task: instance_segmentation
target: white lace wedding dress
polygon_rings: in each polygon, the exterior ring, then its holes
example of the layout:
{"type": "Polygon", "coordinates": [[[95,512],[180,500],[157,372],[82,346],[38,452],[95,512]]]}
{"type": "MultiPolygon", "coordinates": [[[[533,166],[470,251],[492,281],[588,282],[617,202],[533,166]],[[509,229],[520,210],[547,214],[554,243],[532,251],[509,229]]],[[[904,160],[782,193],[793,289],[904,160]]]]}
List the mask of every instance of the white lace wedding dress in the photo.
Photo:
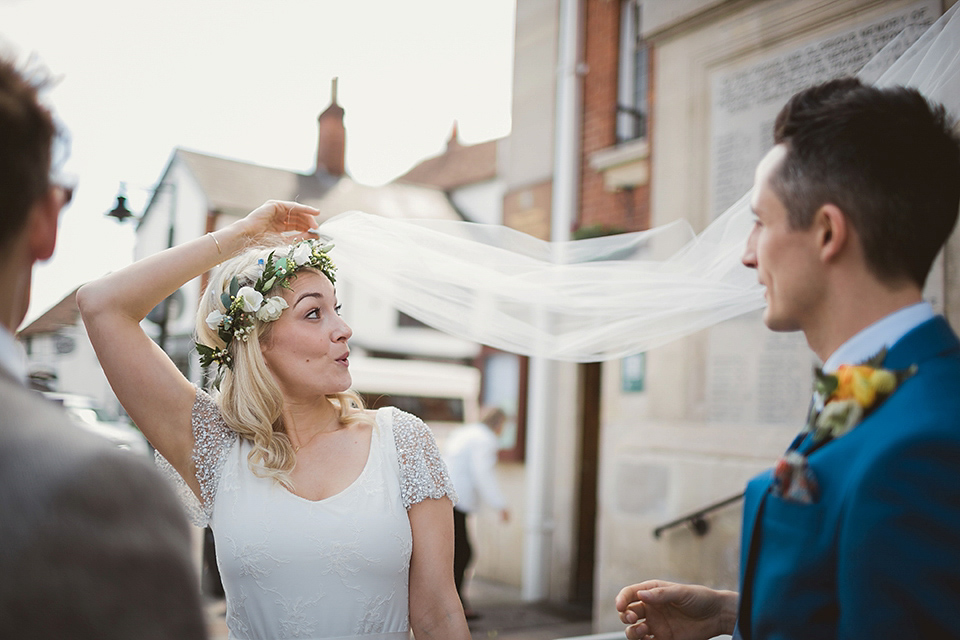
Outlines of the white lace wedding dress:
{"type": "Polygon", "coordinates": [[[424,498],[456,497],[430,429],[416,417],[391,407],[377,410],[368,459],[360,476],[343,492],[318,502],[301,498],[274,481],[254,475],[247,462],[250,445],[225,425],[213,400],[199,389],[192,417],[196,442],[194,456],[203,499],[201,503],[164,459],[157,457],[168,475],[172,474],[194,524],[211,527],[214,533],[218,564],[226,595],[227,609],[226,619],[230,640],[317,639],[408,640],[408,578],[413,539],[406,510],[424,498]]]}

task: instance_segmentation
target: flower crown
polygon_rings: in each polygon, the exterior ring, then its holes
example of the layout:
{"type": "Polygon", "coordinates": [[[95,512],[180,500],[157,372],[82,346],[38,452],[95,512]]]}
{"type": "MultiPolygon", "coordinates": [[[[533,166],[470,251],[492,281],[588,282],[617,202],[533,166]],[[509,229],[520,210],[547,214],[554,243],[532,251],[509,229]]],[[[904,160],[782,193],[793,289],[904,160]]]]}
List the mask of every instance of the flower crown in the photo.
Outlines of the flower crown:
{"type": "Polygon", "coordinates": [[[224,348],[216,348],[196,342],[196,346],[202,366],[206,367],[214,363],[232,370],[233,360],[229,348],[233,340],[238,338],[245,342],[255,326],[254,318],[264,322],[276,321],[289,304],[280,296],[265,298],[264,294],[278,286],[289,288],[288,281],[296,272],[304,268],[313,268],[319,270],[334,284],[336,268],[327,254],[334,244],[308,238],[286,248],[270,252],[265,262],[261,259],[258,263],[263,266],[259,276],[253,286],[241,286],[236,276],[231,279],[228,289],[221,294],[220,299],[226,311],[213,310],[205,319],[207,326],[216,331],[224,344],[224,348]]]}

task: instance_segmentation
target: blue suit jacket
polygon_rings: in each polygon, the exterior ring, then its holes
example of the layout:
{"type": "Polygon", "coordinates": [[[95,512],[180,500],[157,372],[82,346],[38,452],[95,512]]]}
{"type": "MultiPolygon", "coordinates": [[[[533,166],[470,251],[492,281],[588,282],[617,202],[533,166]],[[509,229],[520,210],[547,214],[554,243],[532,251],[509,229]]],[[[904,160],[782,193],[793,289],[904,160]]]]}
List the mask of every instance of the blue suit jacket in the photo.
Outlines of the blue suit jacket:
{"type": "Polygon", "coordinates": [[[745,639],[830,638],[960,638],[960,342],[942,317],[937,317],[912,330],[890,349],[883,367],[902,370],[916,363],[919,370],[854,430],[810,453],[808,461],[819,483],[820,495],[815,504],[790,503],[770,493],[770,471],[750,481],[745,498],[741,561],[741,606],[737,633],[745,639]]]}

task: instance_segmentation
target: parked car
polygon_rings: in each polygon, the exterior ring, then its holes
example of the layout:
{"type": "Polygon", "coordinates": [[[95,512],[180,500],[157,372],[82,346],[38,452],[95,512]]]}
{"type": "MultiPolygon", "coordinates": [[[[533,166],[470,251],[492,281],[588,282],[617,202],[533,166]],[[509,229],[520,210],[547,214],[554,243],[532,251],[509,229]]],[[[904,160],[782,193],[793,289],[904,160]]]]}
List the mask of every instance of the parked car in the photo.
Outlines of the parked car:
{"type": "Polygon", "coordinates": [[[127,421],[112,419],[106,411],[92,398],[83,395],[52,392],[42,392],[45,397],[63,406],[76,425],[111,442],[120,449],[129,450],[137,454],[150,455],[150,448],[145,438],[139,430],[127,421]]]}

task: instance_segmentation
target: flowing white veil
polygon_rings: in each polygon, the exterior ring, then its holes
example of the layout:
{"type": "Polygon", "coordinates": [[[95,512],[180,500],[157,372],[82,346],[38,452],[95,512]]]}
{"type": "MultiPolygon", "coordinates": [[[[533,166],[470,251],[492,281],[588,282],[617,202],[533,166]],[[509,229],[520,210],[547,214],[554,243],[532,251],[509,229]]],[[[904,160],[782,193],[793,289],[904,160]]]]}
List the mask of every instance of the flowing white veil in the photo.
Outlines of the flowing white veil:
{"type": "MultiPolygon", "coordinates": [[[[337,244],[332,254],[347,282],[370,290],[404,312],[444,332],[510,352],[567,361],[602,361],[644,351],[730,318],[764,307],[763,293],[754,273],[740,264],[740,257],[752,222],[747,193],[697,236],[685,223],[675,223],[642,232],[552,244],[506,227],[453,221],[398,220],[357,212],[343,213],[323,223],[319,231],[337,244]]],[[[902,85],[915,87],[931,100],[944,104],[955,118],[960,110],[960,2],[933,24],[891,65],[893,58],[917,34],[901,33],[859,73],[862,78],[879,86],[902,85]]]]}

